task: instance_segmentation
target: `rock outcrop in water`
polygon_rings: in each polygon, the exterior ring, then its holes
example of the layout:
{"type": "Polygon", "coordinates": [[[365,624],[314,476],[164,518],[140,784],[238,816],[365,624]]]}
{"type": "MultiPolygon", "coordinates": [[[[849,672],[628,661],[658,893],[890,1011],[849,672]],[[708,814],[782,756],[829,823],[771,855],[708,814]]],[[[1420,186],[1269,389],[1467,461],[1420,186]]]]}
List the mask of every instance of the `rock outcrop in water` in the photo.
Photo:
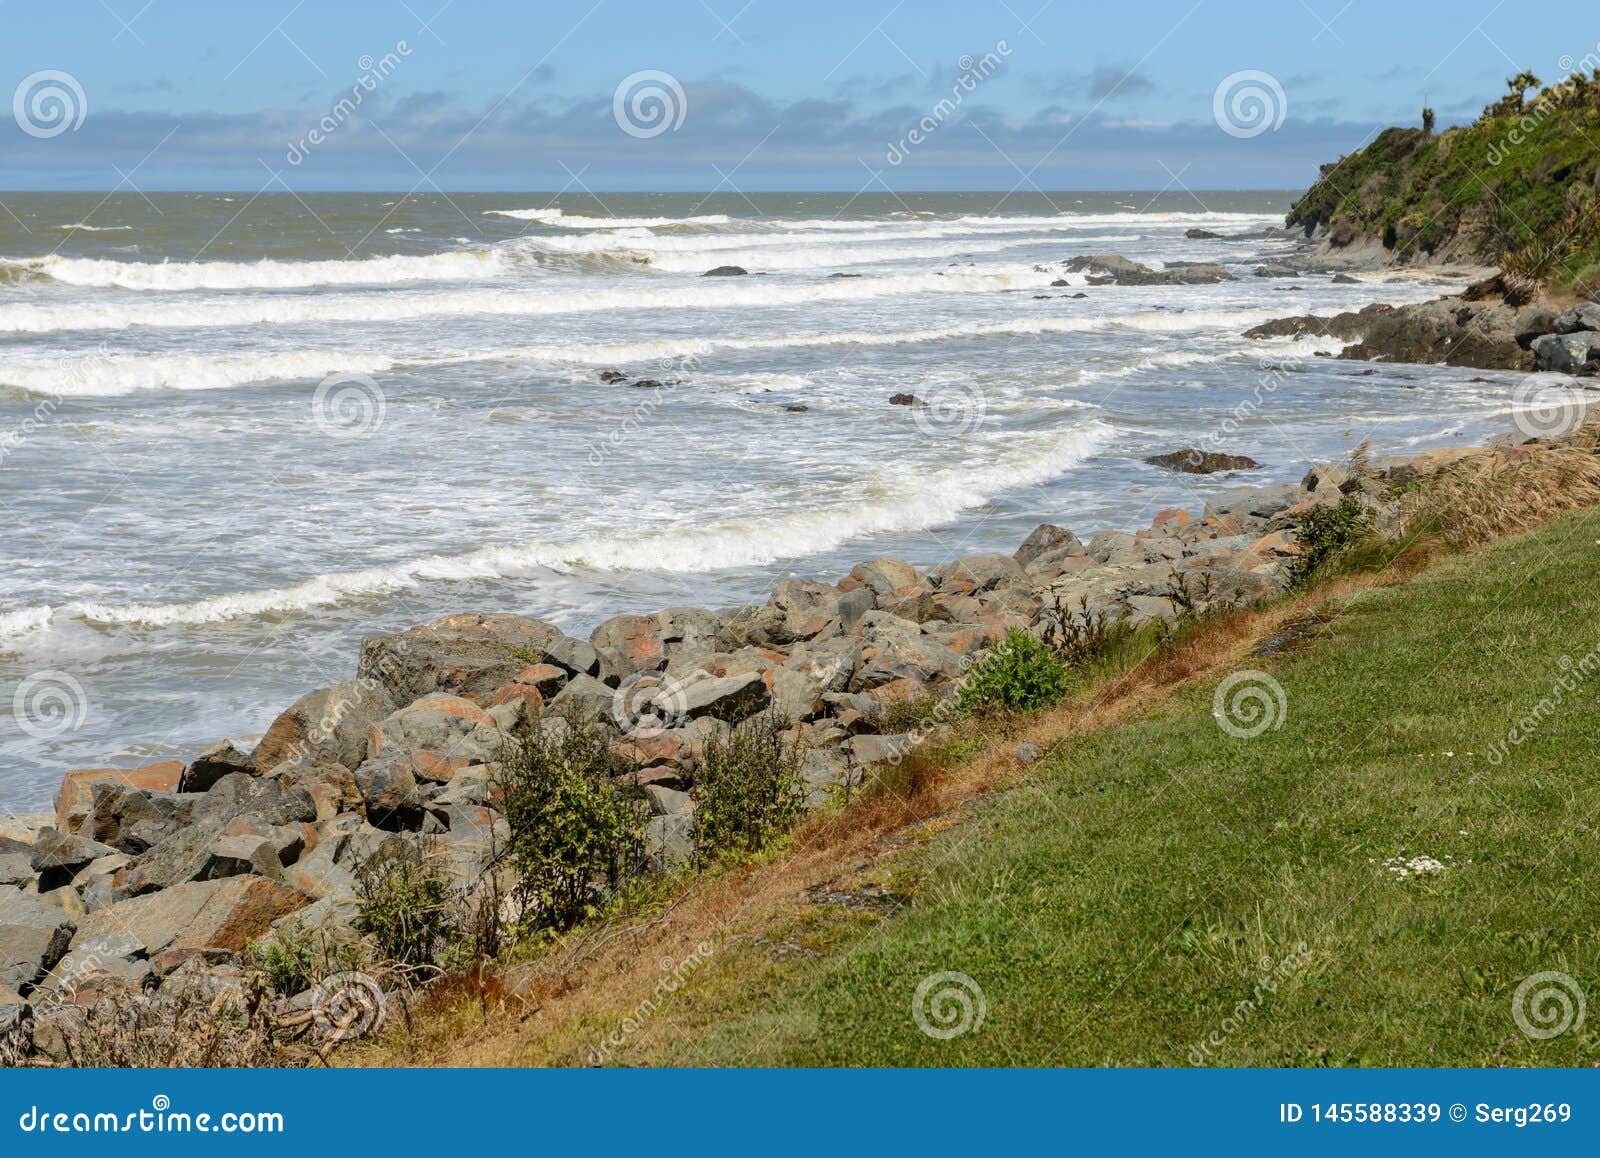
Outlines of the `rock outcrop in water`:
{"type": "Polygon", "coordinates": [[[1063,267],[1069,272],[1086,273],[1090,285],[1144,286],[1155,285],[1200,285],[1235,280],[1233,276],[1220,266],[1206,263],[1171,262],[1161,271],[1119,255],[1088,255],[1070,259],[1063,267]]]}

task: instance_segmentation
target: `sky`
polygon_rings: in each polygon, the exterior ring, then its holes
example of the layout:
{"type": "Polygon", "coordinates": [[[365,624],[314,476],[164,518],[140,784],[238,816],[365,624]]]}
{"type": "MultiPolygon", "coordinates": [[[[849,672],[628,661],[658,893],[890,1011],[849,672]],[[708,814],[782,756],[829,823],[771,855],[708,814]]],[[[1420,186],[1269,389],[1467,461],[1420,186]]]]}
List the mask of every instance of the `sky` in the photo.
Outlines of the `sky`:
{"type": "Polygon", "coordinates": [[[582,190],[1297,189],[1390,123],[1415,124],[1426,99],[1444,124],[1474,118],[1517,70],[1556,80],[1586,57],[1600,61],[1600,10],[1565,0],[1531,6],[1492,0],[1284,0],[1277,2],[1058,0],[568,0],[558,3],[499,0],[1,0],[0,91],[13,91],[13,117],[0,120],[0,187],[11,189],[582,190]]]}

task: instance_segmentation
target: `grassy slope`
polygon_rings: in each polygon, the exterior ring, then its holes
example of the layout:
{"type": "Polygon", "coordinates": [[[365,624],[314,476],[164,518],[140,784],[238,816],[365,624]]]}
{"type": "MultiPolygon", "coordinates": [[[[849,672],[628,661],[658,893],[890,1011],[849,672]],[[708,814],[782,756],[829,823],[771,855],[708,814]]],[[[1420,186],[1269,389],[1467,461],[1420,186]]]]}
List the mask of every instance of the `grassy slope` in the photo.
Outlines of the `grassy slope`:
{"type": "Polygon", "coordinates": [[[1286,725],[1253,739],[1228,738],[1210,716],[1210,685],[1141,722],[1097,733],[1050,754],[1031,779],[904,857],[883,884],[915,892],[912,906],[881,921],[862,911],[827,904],[772,935],[727,945],[615,1059],[623,1063],[818,1064],[1189,1064],[1191,1048],[1251,997],[1265,958],[1281,962],[1303,941],[1312,960],[1243,1017],[1210,1059],[1213,1064],[1590,1064],[1600,1060],[1595,1024],[1544,1042],[1519,1034],[1509,1008],[1518,981],[1535,972],[1559,969],[1600,999],[1600,682],[1583,687],[1497,768],[1485,751],[1550,691],[1563,655],[1577,661],[1600,641],[1600,585],[1591,580],[1600,545],[1600,512],[1589,511],[1438,567],[1415,581],[1350,598],[1312,646],[1292,655],[1252,661],[1280,679],[1289,701],[1286,725]],[[988,1013],[980,1029],[945,1042],[922,1035],[910,1016],[917,983],[936,971],[962,971],[982,986],[988,1013]],[[1396,880],[1380,862],[1422,853],[1452,866],[1439,876],[1396,880]]]}
{"type": "Polygon", "coordinates": [[[1544,278],[1563,288],[1594,282],[1600,260],[1600,229],[1593,220],[1579,220],[1579,208],[1592,206],[1600,174],[1600,86],[1590,86],[1582,98],[1555,96],[1542,105],[1530,97],[1527,113],[1486,115],[1476,123],[1429,136],[1418,129],[1390,128],[1368,146],[1324,168],[1323,176],[1291,209],[1288,223],[1312,226],[1348,222],[1360,232],[1413,259],[1451,244],[1454,257],[1499,262],[1506,253],[1524,250],[1523,260],[1556,249],[1544,278]]]}

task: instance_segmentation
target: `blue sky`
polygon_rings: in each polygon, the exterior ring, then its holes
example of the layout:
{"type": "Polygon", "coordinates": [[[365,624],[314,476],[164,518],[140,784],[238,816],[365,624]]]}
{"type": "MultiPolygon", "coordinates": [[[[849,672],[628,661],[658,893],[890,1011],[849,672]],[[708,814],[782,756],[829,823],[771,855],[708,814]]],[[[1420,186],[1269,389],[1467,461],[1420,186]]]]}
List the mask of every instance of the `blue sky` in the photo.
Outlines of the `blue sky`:
{"type": "Polygon", "coordinates": [[[0,84],[8,92],[42,71],[68,74],[69,128],[30,136],[17,116],[0,122],[0,187],[15,188],[247,189],[544,189],[1016,189],[1300,188],[1315,178],[1318,164],[1357,147],[1382,125],[1415,122],[1425,94],[1445,122],[1473,117],[1514,71],[1527,67],[1548,81],[1596,49],[1600,23],[1591,4],[1541,2],[1534,21],[1527,5],[1481,0],[1435,3],[1311,0],[1272,3],[947,0],[748,0],[505,2],[501,0],[377,0],[343,3],[284,0],[0,0],[6,24],[0,84]],[[625,76],[662,72],[673,126],[655,135],[623,131],[613,99],[625,76]],[[1219,126],[1213,100],[1225,76],[1265,72],[1266,124],[1219,126]],[[360,88],[360,107],[335,107],[360,88]]]}

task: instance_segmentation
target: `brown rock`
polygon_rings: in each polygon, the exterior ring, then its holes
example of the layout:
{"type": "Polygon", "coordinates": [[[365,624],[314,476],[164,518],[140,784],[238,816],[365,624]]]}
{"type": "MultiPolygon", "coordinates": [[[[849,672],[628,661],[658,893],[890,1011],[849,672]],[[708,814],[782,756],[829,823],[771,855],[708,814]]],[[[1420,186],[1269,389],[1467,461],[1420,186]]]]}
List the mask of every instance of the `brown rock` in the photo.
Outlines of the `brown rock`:
{"type": "Polygon", "coordinates": [[[94,785],[101,782],[108,782],[160,792],[178,792],[184,769],[180,761],[169,761],[132,769],[80,769],[67,772],[55,799],[56,826],[62,833],[78,833],[92,810],[94,785]]]}
{"type": "Polygon", "coordinates": [[[1144,462],[1182,473],[1205,474],[1227,471],[1257,469],[1262,465],[1247,456],[1202,451],[1196,448],[1186,448],[1173,452],[1147,457],[1144,462]]]}

